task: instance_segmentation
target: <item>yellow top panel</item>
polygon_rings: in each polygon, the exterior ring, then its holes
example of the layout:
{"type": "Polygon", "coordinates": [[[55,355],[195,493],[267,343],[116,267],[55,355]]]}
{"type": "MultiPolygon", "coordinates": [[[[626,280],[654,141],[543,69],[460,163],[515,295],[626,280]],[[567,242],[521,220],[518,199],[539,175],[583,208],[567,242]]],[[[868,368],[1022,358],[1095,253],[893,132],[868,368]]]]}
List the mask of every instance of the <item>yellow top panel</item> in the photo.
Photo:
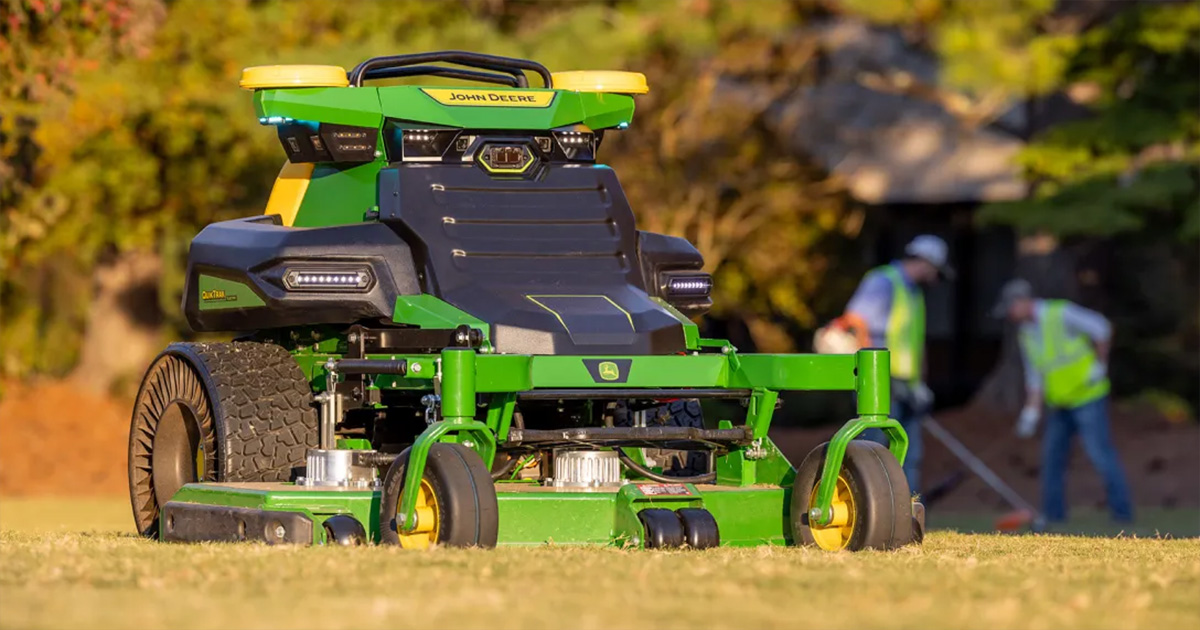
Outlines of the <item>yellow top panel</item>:
{"type": "Polygon", "coordinates": [[[553,88],[557,89],[584,92],[604,92],[626,94],[646,94],[649,90],[645,75],[641,73],[620,71],[568,71],[552,73],[553,88]]]}
{"type": "Polygon", "coordinates": [[[276,65],[244,68],[239,84],[241,88],[250,90],[272,88],[307,87],[348,87],[347,73],[342,67],[321,65],[276,65]]]}

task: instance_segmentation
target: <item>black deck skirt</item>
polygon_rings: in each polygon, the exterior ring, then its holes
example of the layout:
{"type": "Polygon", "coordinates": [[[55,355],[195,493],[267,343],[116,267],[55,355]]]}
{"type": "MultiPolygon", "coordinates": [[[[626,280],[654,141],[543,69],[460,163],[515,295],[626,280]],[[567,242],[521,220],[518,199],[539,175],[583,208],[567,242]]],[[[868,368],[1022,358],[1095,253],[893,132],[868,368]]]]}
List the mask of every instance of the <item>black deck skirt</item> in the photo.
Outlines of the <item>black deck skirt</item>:
{"type": "Polygon", "coordinates": [[[160,516],[163,520],[162,539],[171,542],[238,542],[243,541],[264,542],[268,544],[290,544],[311,545],[313,541],[313,522],[304,514],[293,512],[178,502],[171,501],[165,505],[160,516]]]}

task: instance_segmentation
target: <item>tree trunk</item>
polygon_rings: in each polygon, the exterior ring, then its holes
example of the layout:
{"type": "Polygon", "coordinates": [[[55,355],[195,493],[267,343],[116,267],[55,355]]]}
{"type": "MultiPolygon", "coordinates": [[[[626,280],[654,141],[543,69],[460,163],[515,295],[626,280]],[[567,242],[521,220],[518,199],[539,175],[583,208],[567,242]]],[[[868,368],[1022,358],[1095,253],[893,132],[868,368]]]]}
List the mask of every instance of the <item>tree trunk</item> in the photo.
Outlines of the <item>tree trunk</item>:
{"type": "Polygon", "coordinates": [[[70,376],[79,386],[97,392],[128,394],[134,392],[148,363],[161,348],[163,320],[158,301],[158,278],[161,271],[161,260],[157,254],[142,251],[124,253],[97,267],[93,274],[94,292],[80,349],[80,360],[70,376]]]}

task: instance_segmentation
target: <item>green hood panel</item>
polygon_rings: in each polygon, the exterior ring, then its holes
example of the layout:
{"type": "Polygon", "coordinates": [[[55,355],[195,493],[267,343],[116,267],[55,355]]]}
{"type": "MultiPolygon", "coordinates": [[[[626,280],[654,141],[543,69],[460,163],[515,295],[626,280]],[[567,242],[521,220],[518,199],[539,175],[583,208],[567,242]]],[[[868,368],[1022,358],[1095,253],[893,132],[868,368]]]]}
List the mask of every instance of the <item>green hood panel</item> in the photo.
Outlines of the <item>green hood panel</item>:
{"type": "Polygon", "coordinates": [[[582,124],[593,130],[625,126],[631,122],[634,109],[633,96],[620,94],[538,89],[429,86],[402,85],[389,87],[261,89],[254,93],[256,114],[261,118],[278,116],[299,120],[380,128],[385,117],[434,126],[498,130],[540,130],[582,124]],[[428,91],[449,92],[474,97],[443,103],[434,98],[428,91]],[[508,95],[533,97],[527,103],[517,106],[495,105],[497,101],[504,101],[508,95]],[[552,94],[548,105],[542,105],[546,94],[552,94]]]}

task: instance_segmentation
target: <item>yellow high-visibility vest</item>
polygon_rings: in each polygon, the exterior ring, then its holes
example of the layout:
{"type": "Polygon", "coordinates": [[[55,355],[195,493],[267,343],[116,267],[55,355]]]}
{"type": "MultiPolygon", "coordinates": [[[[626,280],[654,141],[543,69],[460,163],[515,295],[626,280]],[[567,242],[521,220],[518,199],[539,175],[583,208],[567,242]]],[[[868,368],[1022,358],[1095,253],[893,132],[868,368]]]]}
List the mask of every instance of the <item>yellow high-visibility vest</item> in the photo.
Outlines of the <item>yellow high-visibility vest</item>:
{"type": "Polygon", "coordinates": [[[886,265],[876,270],[888,277],[892,285],[893,296],[886,333],[886,340],[891,359],[891,377],[915,384],[922,380],[922,365],[925,341],[925,305],[923,293],[920,288],[907,284],[895,265],[886,265]]]}
{"type": "Polygon", "coordinates": [[[1031,332],[1023,331],[1019,339],[1031,363],[1042,375],[1045,401],[1047,405],[1060,408],[1075,408],[1096,400],[1108,394],[1110,389],[1110,380],[1106,377],[1094,381],[1092,375],[1098,359],[1090,339],[1086,335],[1069,333],[1064,324],[1065,300],[1047,300],[1040,326],[1041,340],[1040,349],[1031,332]]]}

